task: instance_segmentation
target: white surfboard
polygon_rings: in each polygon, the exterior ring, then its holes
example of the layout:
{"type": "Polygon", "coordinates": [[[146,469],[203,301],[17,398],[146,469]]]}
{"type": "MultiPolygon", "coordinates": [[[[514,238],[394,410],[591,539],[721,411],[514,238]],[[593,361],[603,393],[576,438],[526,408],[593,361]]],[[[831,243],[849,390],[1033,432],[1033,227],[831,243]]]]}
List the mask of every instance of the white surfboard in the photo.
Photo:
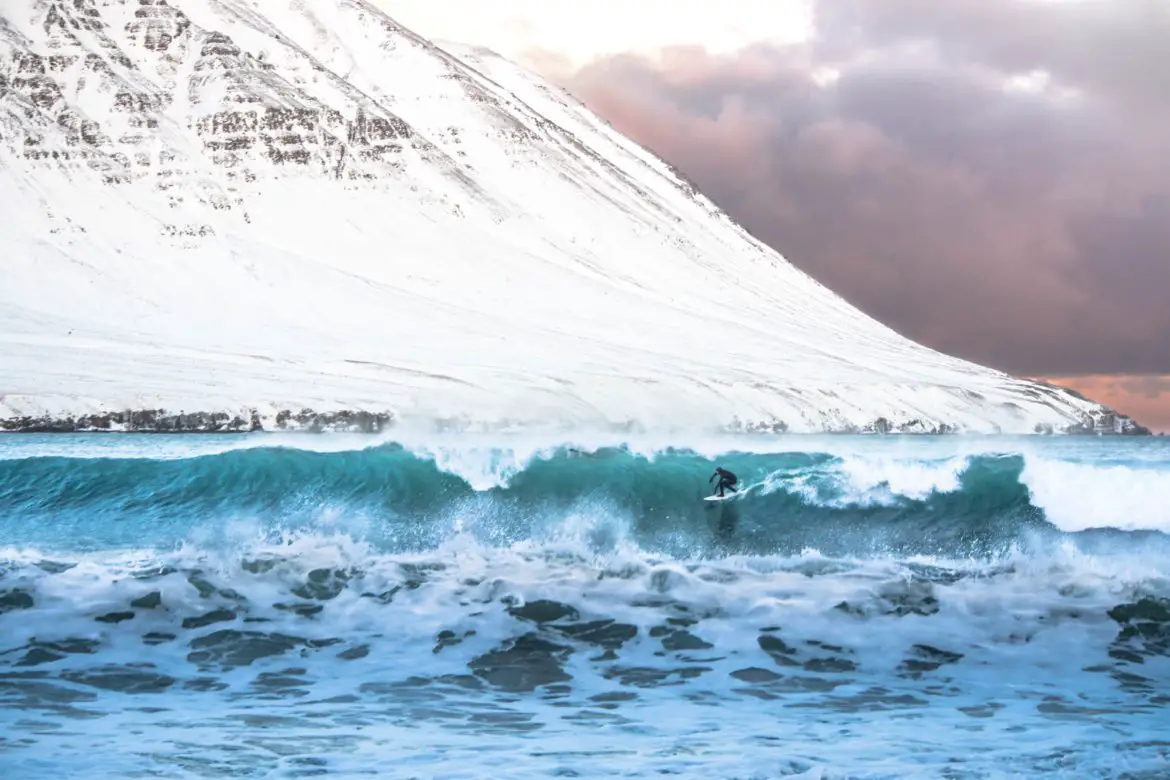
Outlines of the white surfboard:
{"type": "Polygon", "coordinates": [[[738,488],[735,492],[728,492],[722,497],[717,495],[705,496],[703,500],[715,502],[727,500],[746,495],[755,488],[765,484],[760,482],[738,488]]]}

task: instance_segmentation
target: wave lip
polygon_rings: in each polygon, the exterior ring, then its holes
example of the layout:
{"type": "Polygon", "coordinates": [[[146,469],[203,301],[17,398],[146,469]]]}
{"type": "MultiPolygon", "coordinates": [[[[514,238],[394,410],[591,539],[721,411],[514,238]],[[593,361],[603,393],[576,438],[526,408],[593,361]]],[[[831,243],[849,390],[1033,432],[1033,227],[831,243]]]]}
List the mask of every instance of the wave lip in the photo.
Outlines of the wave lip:
{"type": "Polygon", "coordinates": [[[1028,461],[1020,476],[1020,481],[1028,487],[1032,502],[1043,510],[1047,519],[1062,530],[1072,532],[1096,528],[1106,528],[1130,531],[1149,531],[1170,532],[1170,471],[1164,463],[1136,462],[1106,464],[1073,462],[1042,458],[1036,458],[1028,461]]]}

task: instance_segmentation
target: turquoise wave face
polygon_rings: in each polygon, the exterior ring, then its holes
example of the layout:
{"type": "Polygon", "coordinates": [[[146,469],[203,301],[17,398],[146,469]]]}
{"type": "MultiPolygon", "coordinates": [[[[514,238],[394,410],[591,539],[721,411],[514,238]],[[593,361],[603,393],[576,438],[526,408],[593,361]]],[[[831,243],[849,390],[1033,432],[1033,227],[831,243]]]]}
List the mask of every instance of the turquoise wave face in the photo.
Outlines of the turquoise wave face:
{"type": "MultiPolygon", "coordinates": [[[[479,449],[438,455],[388,444],[357,450],[321,452],[285,447],[256,446],[187,457],[78,457],[35,455],[0,460],[0,545],[32,545],[42,549],[167,548],[186,543],[231,545],[233,534],[270,535],[301,531],[343,532],[387,552],[431,550],[457,534],[470,535],[483,545],[507,546],[575,533],[597,548],[622,538],[646,551],[680,558],[792,554],[811,548],[830,555],[935,555],[949,558],[982,557],[1026,544],[1060,540],[1071,527],[1085,544],[1167,543],[1157,527],[1119,529],[1091,505],[1072,520],[1061,501],[1055,519],[1036,495],[1047,495],[1043,468],[1087,468],[1077,461],[1047,461],[1012,452],[943,457],[879,457],[811,451],[760,453],[733,451],[714,458],[678,448],[643,454],[621,447],[587,450],[558,446],[520,460],[508,449],[479,449]],[[717,504],[702,500],[715,490],[710,480],[716,464],[737,474],[739,494],[717,504]]],[[[1117,459],[1097,469],[1138,473],[1165,480],[1170,463],[1117,459]]]]}

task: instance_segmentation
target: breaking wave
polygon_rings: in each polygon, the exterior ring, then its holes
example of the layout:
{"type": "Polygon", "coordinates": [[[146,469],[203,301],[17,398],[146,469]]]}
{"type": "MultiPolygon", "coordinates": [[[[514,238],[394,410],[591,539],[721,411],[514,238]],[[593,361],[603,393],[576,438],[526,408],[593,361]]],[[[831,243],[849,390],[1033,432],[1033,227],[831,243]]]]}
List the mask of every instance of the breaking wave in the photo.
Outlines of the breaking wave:
{"type": "Polygon", "coordinates": [[[546,538],[591,524],[601,531],[621,527],[623,537],[645,551],[680,557],[795,554],[810,548],[837,555],[926,554],[955,558],[984,556],[1028,543],[1096,529],[1095,537],[1115,537],[1118,531],[1153,532],[1159,545],[1170,524],[1170,465],[1157,461],[1087,463],[1009,452],[933,457],[793,451],[772,453],[728,452],[716,457],[678,448],[640,454],[625,446],[585,450],[559,446],[520,455],[513,449],[418,450],[393,443],[363,449],[321,452],[287,447],[250,447],[193,456],[168,458],[46,455],[0,459],[0,539],[96,549],[130,544],[166,547],[229,528],[263,534],[316,529],[345,532],[386,551],[417,551],[434,547],[460,533],[497,547],[546,538]],[[715,464],[739,475],[741,492],[734,500],[714,504],[704,501],[715,464]]]}
{"type": "Polygon", "coordinates": [[[937,445],[775,446],[779,451],[617,447],[275,446],[264,436],[225,440],[139,438],[0,445],[0,736],[0,763],[20,776],[362,776],[372,766],[410,766],[418,776],[615,776],[1000,777],[1070,772],[1077,777],[1115,777],[1121,754],[1130,777],[1154,777],[1170,758],[1170,746],[1158,734],[1170,703],[1170,459],[1159,443],[985,446],[959,453],[952,442],[937,445]],[[716,463],[738,474],[745,495],[719,503],[703,502],[716,463]],[[85,728],[85,751],[70,750],[77,728],[85,728]]]}

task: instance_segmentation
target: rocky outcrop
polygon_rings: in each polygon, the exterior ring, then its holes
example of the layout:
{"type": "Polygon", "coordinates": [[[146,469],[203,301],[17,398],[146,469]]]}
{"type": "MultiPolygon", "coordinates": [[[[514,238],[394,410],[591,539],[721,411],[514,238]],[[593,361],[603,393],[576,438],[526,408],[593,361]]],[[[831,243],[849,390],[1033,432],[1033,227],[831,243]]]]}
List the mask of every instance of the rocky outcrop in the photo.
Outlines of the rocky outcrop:
{"type": "MultiPolygon", "coordinates": [[[[351,410],[320,413],[309,409],[279,411],[275,416],[262,415],[255,408],[242,413],[216,412],[172,413],[165,410],[136,410],[57,417],[51,416],[0,418],[0,431],[12,433],[47,433],[114,432],[152,433],[239,433],[265,431],[317,433],[379,433],[392,429],[395,419],[391,413],[351,410]]],[[[1088,418],[1081,424],[1071,424],[1062,428],[1053,426],[1038,427],[1035,433],[1051,435],[1151,435],[1150,430],[1125,417],[1112,411],[1096,419],[1088,418]]],[[[843,427],[824,431],[830,434],[888,435],[893,434],[938,436],[962,433],[946,423],[928,424],[918,420],[895,425],[885,418],[878,418],[868,425],[843,427]]],[[[723,428],[723,433],[774,436],[787,434],[788,424],[776,419],[747,421],[737,419],[723,428]]],[[[613,425],[614,432],[627,433],[638,430],[637,424],[613,425]]],[[[444,429],[458,430],[468,426],[449,421],[444,429]]]]}
{"type": "Polygon", "coordinates": [[[394,419],[390,414],[359,411],[318,412],[309,409],[280,411],[273,420],[263,421],[258,411],[253,409],[244,414],[223,412],[169,412],[165,410],[148,410],[124,411],[60,417],[47,416],[0,419],[0,431],[22,433],[128,432],[137,433],[240,433],[260,431],[296,431],[314,433],[352,432],[357,433],[378,433],[389,427],[394,419]]]}
{"type": "MultiPolygon", "coordinates": [[[[456,164],[381,103],[360,92],[303,51],[283,41],[301,68],[289,74],[241,48],[222,31],[203,29],[166,0],[128,0],[116,5],[135,6],[116,43],[105,14],[89,0],[67,3],[32,0],[31,23],[46,33],[34,43],[0,17],[0,102],[8,114],[2,141],[24,159],[66,165],[80,163],[108,170],[111,184],[150,177],[161,191],[169,189],[174,180],[196,174],[206,164],[226,171],[227,180],[256,181],[274,166],[305,169],[308,175],[367,181],[401,172],[406,152],[455,172],[456,164]],[[307,86],[315,80],[343,99],[324,103],[307,86]],[[193,159],[181,136],[192,132],[207,154],[193,159]],[[188,117],[187,127],[174,127],[168,113],[188,117]]],[[[208,203],[215,210],[241,206],[238,195],[230,194],[208,203]]]]}

